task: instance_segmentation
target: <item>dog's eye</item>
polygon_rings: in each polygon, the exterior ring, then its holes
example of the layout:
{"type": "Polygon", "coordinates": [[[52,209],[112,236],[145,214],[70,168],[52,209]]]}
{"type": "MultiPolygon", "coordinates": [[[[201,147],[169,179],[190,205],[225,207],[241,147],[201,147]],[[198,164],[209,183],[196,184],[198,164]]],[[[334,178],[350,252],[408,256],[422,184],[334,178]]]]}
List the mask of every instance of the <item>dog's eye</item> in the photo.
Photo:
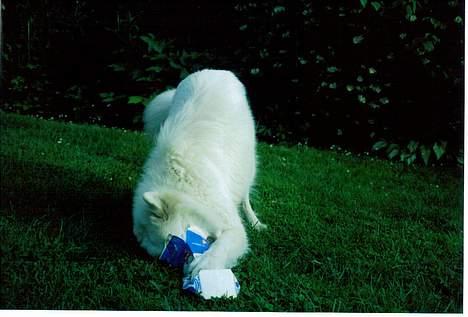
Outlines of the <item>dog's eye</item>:
{"type": "Polygon", "coordinates": [[[150,214],[150,218],[152,218],[163,219],[162,215],[157,213],[155,210],[151,210],[150,214]]]}

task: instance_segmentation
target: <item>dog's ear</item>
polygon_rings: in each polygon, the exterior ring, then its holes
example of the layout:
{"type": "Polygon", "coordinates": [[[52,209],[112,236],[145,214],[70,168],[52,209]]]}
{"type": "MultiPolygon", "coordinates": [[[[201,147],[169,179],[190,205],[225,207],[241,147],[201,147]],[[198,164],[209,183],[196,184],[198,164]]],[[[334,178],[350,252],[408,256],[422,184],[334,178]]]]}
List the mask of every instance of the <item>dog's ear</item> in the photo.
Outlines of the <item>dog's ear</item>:
{"type": "Polygon", "coordinates": [[[167,204],[161,199],[160,195],[156,192],[144,192],[143,197],[144,201],[151,207],[150,214],[151,212],[150,218],[155,221],[167,220],[168,219],[168,215],[167,204]],[[154,217],[155,219],[152,218],[154,217]]]}

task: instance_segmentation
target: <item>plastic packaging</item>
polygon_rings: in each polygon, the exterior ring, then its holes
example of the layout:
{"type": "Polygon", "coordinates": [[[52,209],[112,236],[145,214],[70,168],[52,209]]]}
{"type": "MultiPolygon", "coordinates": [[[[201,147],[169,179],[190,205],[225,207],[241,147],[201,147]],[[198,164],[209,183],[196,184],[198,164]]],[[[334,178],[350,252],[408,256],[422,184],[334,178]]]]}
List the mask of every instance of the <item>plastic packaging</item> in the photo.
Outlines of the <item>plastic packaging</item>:
{"type": "Polygon", "coordinates": [[[168,241],[160,256],[160,260],[167,263],[169,266],[178,268],[183,266],[190,255],[190,250],[186,243],[183,239],[176,236],[170,236],[168,241]]]}
{"type": "MultiPolygon", "coordinates": [[[[182,284],[182,289],[191,293],[197,294],[206,299],[218,297],[237,297],[240,291],[240,285],[233,273],[230,269],[219,269],[217,270],[201,270],[197,276],[193,277],[187,276],[183,277],[182,284]]],[[[171,235],[168,237],[168,241],[160,256],[160,260],[173,267],[179,268],[183,268],[184,265],[188,265],[193,259],[198,257],[208,250],[211,244],[206,233],[198,227],[190,226],[185,233],[185,237],[179,237],[171,235]]]]}
{"type": "Polygon", "coordinates": [[[240,285],[233,273],[230,269],[218,269],[216,270],[201,270],[198,275],[193,278],[187,277],[183,277],[183,284],[182,288],[187,291],[193,293],[198,294],[205,299],[209,299],[219,297],[237,297],[240,291],[240,285]]]}

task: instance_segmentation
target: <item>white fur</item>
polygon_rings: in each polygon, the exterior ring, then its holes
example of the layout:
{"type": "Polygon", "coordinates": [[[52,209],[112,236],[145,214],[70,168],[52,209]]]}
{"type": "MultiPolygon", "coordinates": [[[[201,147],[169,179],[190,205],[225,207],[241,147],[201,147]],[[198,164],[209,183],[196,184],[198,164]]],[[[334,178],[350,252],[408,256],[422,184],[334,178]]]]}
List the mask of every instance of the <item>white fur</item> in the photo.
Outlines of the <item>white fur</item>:
{"type": "Polygon", "coordinates": [[[134,232],[141,246],[154,256],[159,255],[169,234],[181,236],[189,225],[195,225],[206,230],[215,241],[206,253],[191,263],[187,270],[195,276],[202,269],[215,269],[230,268],[236,265],[238,259],[248,251],[247,235],[239,214],[238,208],[242,205],[249,223],[259,229],[266,227],[259,222],[249,203],[249,195],[256,173],[255,135],[254,122],[247,100],[244,86],[231,72],[218,70],[203,70],[190,75],[179,84],[176,90],[167,91],[156,97],[144,112],[145,130],[156,143],[145,164],[142,177],[135,191],[133,211],[134,232]]]}
{"type": "Polygon", "coordinates": [[[143,114],[144,129],[147,134],[152,137],[156,137],[158,134],[161,126],[168,115],[170,106],[171,106],[173,97],[175,93],[176,89],[172,89],[164,92],[156,96],[147,106],[143,114]]]}

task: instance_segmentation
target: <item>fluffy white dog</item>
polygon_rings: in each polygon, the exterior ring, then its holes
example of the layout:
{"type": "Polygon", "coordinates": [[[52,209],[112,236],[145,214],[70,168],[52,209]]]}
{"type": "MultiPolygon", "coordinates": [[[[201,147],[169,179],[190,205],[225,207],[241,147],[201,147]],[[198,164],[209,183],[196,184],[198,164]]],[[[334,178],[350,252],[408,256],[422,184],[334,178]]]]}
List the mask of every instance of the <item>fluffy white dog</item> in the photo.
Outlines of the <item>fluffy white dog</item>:
{"type": "Polygon", "coordinates": [[[219,70],[203,70],[190,75],[179,84],[177,89],[167,91],[157,96],[147,107],[144,113],[145,132],[152,138],[155,145],[145,164],[142,177],[134,193],[133,210],[134,232],[140,244],[152,256],[159,256],[169,234],[182,236],[188,226],[194,225],[204,229],[215,241],[207,252],[193,261],[188,267],[188,271],[194,276],[202,269],[232,268],[248,249],[247,235],[239,214],[239,209],[241,205],[249,223],[259,230],[265,227],[257,218],[249,202],[249,194],[254,181],[256,170],[256,144],[254,122],[247,100],[244,86],[231,72],[219,70]]]}

